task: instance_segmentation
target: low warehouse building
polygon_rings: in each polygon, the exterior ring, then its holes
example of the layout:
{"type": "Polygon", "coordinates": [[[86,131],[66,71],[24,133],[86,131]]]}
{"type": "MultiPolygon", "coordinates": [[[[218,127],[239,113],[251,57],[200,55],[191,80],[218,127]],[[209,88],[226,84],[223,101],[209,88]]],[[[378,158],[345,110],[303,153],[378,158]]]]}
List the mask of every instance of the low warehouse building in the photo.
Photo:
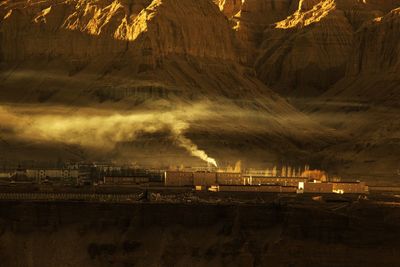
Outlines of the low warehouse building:
{"type": "Polygon", "coordinates": [[[310,183],[306,182],[308,183],[304,183],[304,187],[303,192],[306,193],[332,193],[333,191],[333,184],[331,183],[310,183]]]}
{"type": "Polygon", "coordinates": [[[336,182],[332,183],[310,182],[308,183],[299,183],[299,188],[300,192],[309,193],[334,193],[345,194],[343,193],[363,194],[368,192],[368,186],[366,186],[365,182],[336,182]]]}
{"type": "Polygon", "coordinates": [[[355,194],[360,193],[364,193],[368,192],[368,188],[365,183],[366,182],[336,182],[331,184],[333,184],[333,192],[342,194],[347,193],[353,193],[355,194]]]}
{"type": "Polygon", "coordinates": [[[281,193],[295,193],[297,189],[297,187],[286,187],[278,185],[269,185],[271,186],[265,185],[260,185],[262,186],[254,185],[246,185],[242,186],[228,185],[220,185],[222,186],[217,186],[217,190],[215,191],[226,192],[260,192],[281,193]]]}
{"type": "Polygon", "coordinates": [[[166,171],[165,174],[165,178],[164,182],[165,186],[192,186],[194,185],[193,176],[193,172],[170,171],[166,171]]]}
{"type": "Polygon", "coordinates": [[[107,176],[105,177],[104,178],[104,184],[107,185],[136,185],[140,184],[149,183],[149,178],[147,177],[136,177],[130,176],[126,177],[120,176],[107,176]]]}
{"type": "Polygon", "coordinates": [[[30,169],[26,170],[26,176],[37,182],[40,183],[46,180],[72,180],[76,181],[76,180],[79,176],[79,170],[73,169],[30,169]]]}
{"type": "Polygon", "coordinates": [[[217,176],[215,172],[196,172],[194,173],[193,174],[193,184],[196,186],[209,186],[216,185],[217,183],[217,176]]]}
{"type": "Polygon", "coordinates": [[[302,178],[300,177],[296,178],[292,177],[250,177],[246,179],[248,180],[250,184],[257,185],[261,185],[276,184],[284,186],[293,186],[297,187],[300,182],[306,182],[307,180],[306,178],[302,178]]]}
{"type": "Polygon", "coordinates": [[[242,173],[231,173],[223,172],[219,172],[216,174],[217,178],[217,183],[220,185],[242,185],[244,184],[244,180],[241,174],[242,173]]]}

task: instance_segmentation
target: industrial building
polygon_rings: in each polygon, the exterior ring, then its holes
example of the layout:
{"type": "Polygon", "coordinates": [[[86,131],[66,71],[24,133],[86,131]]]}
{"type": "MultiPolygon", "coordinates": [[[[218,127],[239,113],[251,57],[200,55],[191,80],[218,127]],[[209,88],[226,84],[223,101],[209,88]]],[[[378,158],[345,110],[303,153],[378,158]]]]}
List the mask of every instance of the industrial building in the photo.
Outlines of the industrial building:
{"type": "Polygon", "coordinates": [[[350,194],[363,194],[368,192],[368,186],[366,186],[365,182],[307,182],[305,183],[299,183],[298,192],[301,193],[330,193],[345,194],[343,193],[350,194]]]}
{"type": "Polygon", "coordinates": [[[363,193],[368,192],[368,187],[365,182],[334,182],[333,184],[332,182],[333,188],[333,192],[336,193],[342,194],[345,193],[363,193]]]}
{"type": "Polygon", "coordinates": [[[164,182],[165,186],[172,186],[170,187],[179,186],[194,186],[194,181],[193,172],[170,171],[167,171],[166,173],[165,171],[164,182]]]}
{"type": "Polygon", "coordinates": [[[333,184],[331,183],[313,182],[306,182],[302,184],[301,182],[299,185],[299,187],[300,193],[302,189],[304,193],[332,193],[333,191],[333,184]]]}
{"type": "Polygon", "coordinates": [[[192,172],[170,171],[166,171],[165,174],[165,182],[164,180],[166,186],[201,186],[224,185],[255,185],[259,186],[266,185],[271,185],[292,186],[297,187],[300,182],[304,183],[309,180],[304,177],[275,177],[259,176],[261,175],[254,176],[246,174],[237,173],[217,172],[207,172],[203,171],[199,172],[192,172]]]}
{"type": "Polygon", "coordinates": [[[103,184],[106,185],[120,185],[124,186],[135,185],[139,185],[149,183],[149,177],[145,177],[125,176],[105,176],[104,179],[103,184]]]}
{"type": "Polygon", "coordinates": [[[79,170],[75,169],[27,169],[26,172],[26,176],[34,181],[38,182],[36,183],[41,183],[45,181],[52,181],[73,180],[77,180],[79,176],[79,170]]]}
{"type": "Polygon", "coordinates": [[[259,173],[251,174],[247,173],[243,174],[239,173],[213,172],[208,172],[204,171],[198,172],[165,171],[164,185],[168,187],[178,187],[180,186],[193,187],[197,190],[204,190],[209,189],[212,191],[238,191],[261,192],[316,193],[337,193],[341,194],[348,193],[353,193],[362,194],[368,192],[368,188],[364,182],[326,182],[326,176],[324,172],[307,171],[311,178],[301,176],[297,177],[269,177],[259,173]]]}
{"type": "Polygon", "coordinates": [[[292,193],[296,193],[297,189],[297,187],[286,186],[274,185],[260,185],[262,186],[254,185],[239,186],[231,185],[217,185],[219,186],[215,186],[213,191],[222,192],[269,192],[292,193]]]}
{"type": "Polygon", "coordinates": [[[194,173],[193,174],[193,185],[196,186],[209,186],[216,185],[217,183],[217,176],[215,172],[196,172],[194,173]]]}
{"type": "Polygon", "coordinates": [[[276,184],[286,186],[293,186],[297,187],[300,182],[305,182],[309,180],[307,178],[299,177],[259,177],[255,176],[255,177],[244,177],[246,179],[247,183],[247,184],[254,185],[265,185],[276,184]]]}
{"type": "Polygon", "coordinates": [[[317,170],[309,170],[308,165],[303,170],[285,166],[279,172],[275,166],[271,169],[261,170],[250,169],[240,172],[241,166],[237,162],[235,168],[231,167],[223,169],[209,168],[181,168],[177,170],[144,169],[126,166],[121,167],[104,164],[76,164],[61,168],[38,168],[26,169],[20,168],[6,172],[0,173],[0,181],[4,183],[35,183],[39,184],[48,182],[53,185],[72,185],[76,186],[91,185],[118,186],[159,186],[163,184],[167,188],[181,187],[194,188],[198,190],[223,191],[230,192],[238,191],[257,192],[270,192],[305,193],[318,194],[322,193],[353,194],[363,194],[368,192],[368,186],[362,182],[340,182],[336,180],[327,181],[328,176],[325,172],[317,170]]]}
{"type": "Polygon", "coordinates": [[[244,179],[242,179],[242,177],[241,173],[237,173],[220,172],[216,173],[217,179],[217,181],[219,185],[244,185],[245,183],[244,179]]]}

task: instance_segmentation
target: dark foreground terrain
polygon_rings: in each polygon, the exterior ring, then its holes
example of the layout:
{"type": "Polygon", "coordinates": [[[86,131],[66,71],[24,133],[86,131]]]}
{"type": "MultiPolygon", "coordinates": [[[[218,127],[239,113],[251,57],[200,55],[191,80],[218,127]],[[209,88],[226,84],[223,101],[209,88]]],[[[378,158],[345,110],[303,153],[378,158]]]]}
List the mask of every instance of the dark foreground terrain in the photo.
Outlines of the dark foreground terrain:
{"type": "Polygon", "coordinates": [[[394,196],[390,201],[386,199],[344,201],[340,199],[331,200],[317,197],[303,196],[294,201],[292,197],[280,198],[262,203],[226,203],[222,204],[200,203],[146,203],[114,204],[108,203],[0,201],[0,258],[1,266],[152,266],[322,266],[400,266],[400,210],[394,196]]]}

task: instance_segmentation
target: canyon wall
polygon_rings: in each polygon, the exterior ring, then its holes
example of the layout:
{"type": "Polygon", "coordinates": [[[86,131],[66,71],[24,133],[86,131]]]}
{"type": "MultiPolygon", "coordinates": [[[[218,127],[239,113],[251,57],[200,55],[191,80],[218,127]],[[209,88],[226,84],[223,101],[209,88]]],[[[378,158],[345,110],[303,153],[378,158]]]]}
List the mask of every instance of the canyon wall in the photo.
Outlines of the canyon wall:
{"type": "Polygon", "coordinates": [[[363,25],[356,33],[354,44],[344,78],[335,84],[317,99],[313,101],[318,104],[310,104],[309,114],[321,123],[337,129],[349,137],[349,141],[328,150],[331,155],[340,155],[355,175],[367,169],[373,169],[376,174],[371,174],[371,180],[387,180],[398,175],[398,163],[400,156],[400,144],[399,140],[400,132],[399,120],[400,98],[399,90],[400,86],[400,79],[399,56],[400,16],[399,9],[396,9],[363,25]]]}
{"type": "MultiPolygon", "coordinates": [[[[364,23],[368,23],[383,16],[400,5],[400,1],[367,1],[345,0],[315,0],[293,1],[250,1],[241,2],[241,9],[235,15],[231,15],[232,4],[228,5],[224,0],[225,5],[219,4],[223,12],[227,6],[225,13],[235,24],[237,35],[248,48],[248,60],[250,65],[254,65],[259,79],[277,91],[287,95],[308,96],[314,96],[322,94],[330,87],[345,76],[348,67],[353,67],[351,56],[354,55],[353,48],[358,43],[355,39],[364,23]]],[[[374,40],[374,31],[367,38],[374,40]]]]}
{"type": "MultiPolygon", "coordinates": [[[[151,114],[147,125],[155,125],[150,132],[132,122],[130,127],[135,134],[124,135],[115,146],[113,152],[86,151],[82,142],[65,144],[64,138],[48,138],[44,140],[20,140],[12,134],[26,128],[12,125],[0,133],[4,141],[1,159],[27,157],[31,160],[43,158],[69,157],[86,159],[96,155],[107,157],[129,158],[134,161],[167,165],[176,161],[196,165],[182,148],[176,146],[176,136],[171,138],[171,132],[187,136],[203,150],[210,151],[223,161],[240,159],[259,164],[270,161],[276,161],[281,157],[305,160],[304,147],[318,147],[325,144],[324,129],[316,125],[300,112],[256,78],[255,72],[246,62],[245,47],[232,28],[232,24],[212,0],[153,0],[121,1],[103,0],[99,1],[85,0],[61,1],[3,1],[1,7],[1,48],[2,54],[0,99],[5,111],[18,118],[11,121],[24,121],[25,108],[31,113],[40,116],[60,116],[59,120],[68,124],[69,116],[90,121],[91,116],[100,116],[101,120],[94,129],[89,129],[82,134],[93,131],[115,135],[109,123],[116,113],[124,118],[130,115],[151,114]],[[41,146],[46,153],[40,153],[41,146]]],[[[98,143],[110,144],[107,138],[98,143]]]]}
{"type": "MultiPolygon", "coordinates": [[[[254,66],[258,78],[274,90],[291,98],[292,103],[311,117],[314,121],[333,129],[339,137],[339,141],[322,152],[325,158],[336,159],[338,173],[352,177],[361,175],[371,181],[388,181],[398,177],[398,163],[400,152],[398,115],[400,94],[399,47],[399,13],[400,1],[311,0],[297,1],[266,1],[248,1],[247,10],[232,17],[237,35],[248,49],[248,64],[254,66]],[[374,170],[374,174],[366,175],[365,170],[374,170]],[[246,14],[248,20],[242,19],[246,14]]],[[[242,12],[245,8],[246,1],[242,1],[242,12]]],[[[334,169],[331,164],[326,164],[326,168],[334,169]]]]}
{"type": "Polygon", "coordinates": [[[6,62],[22,61],[34,58],[48,60],[60,58],[67,61],[78,61],[89,63],[96,60],[105,61],[119,60],[143,68],[155,68],[158,61],[170,55],[179,55],[221,60],[234,61],[238,59],[237,47],[227,20],[219,13],[217,7],[208,0],[179,2],[175,0],[161,1],[130,1],[126,3],[117,1],[82,1],[60,1],[55,3],[51,1],[31,2],[15,4],[7,3],[3,5],[5,15],[2,20],[2,36],[3,58],[6,62]]]}
{"type": "Polygon", "coordinates": [[[400,31],[400,7],[383,16],[377,17],[373,20],[367,23],[360,28],[356,36],[355,45],[349,65],[348,76],[355,76],[364,73],[375,74],[373,73],[392,72],[400,73],[400,45],[398,40],[400,31]]]}

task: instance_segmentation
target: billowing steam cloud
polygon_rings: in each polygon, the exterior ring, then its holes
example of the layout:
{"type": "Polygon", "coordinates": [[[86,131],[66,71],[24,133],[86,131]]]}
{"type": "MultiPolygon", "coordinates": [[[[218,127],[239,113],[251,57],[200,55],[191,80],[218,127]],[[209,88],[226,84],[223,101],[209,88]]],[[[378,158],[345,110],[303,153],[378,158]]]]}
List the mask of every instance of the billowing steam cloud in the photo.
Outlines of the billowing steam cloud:
{"type": "Polygon", "coordinates": [[[89,147],[98,147],[107,149],[111,149],[119,142],[133,141],[140,133],[153,133],[161,131],[168,132],[177,145],[185,149],[192,155],[201,159],[209,164],[217,166],[216,160],[208,156],[206,152],[202,150],[184,135],[190,125],[184,117],[188,115],[186,111],[158,113],[144,112],[139,112],[124,114],[113,114],[110,112],[91,114],[92,111],[84,111],[82,115],[67,115],[65,111],[58,114],[54,112],[50,115],[46,112],[40,112],[28,115],[24,112],[15,112],[13,107],[13,110],[0,107],[0,127],[7,128],[13,130],[18,137],[25,140],[37,140],[53,142],[61,142],[69,144],[77,144],[89,147]]]}

